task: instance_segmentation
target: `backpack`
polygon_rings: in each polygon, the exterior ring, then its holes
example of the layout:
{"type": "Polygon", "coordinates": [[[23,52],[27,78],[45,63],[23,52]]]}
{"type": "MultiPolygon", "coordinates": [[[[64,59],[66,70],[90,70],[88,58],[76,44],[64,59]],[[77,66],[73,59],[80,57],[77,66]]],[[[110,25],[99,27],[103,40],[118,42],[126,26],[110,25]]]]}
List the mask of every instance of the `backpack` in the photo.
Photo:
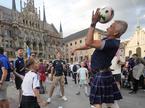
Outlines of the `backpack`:
{"type": "Polygon", "coordinates": [[[74,65],[73,68],[73,72],[76,72],[77,70],[77,65],[74,65]]]}

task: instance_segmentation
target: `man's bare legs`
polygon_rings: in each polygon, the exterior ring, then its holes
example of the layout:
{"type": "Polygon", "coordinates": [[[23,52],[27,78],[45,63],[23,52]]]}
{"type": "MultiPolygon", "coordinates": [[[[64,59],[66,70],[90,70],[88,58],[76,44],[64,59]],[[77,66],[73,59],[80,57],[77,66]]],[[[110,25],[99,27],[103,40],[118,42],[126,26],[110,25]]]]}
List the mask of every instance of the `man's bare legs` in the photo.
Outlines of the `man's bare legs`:
{"type": "Polygon", "coordinates": [[[115,104],[106,104],[107,108],[119,108],[119,106],[116,100],[114,103],[115,104]]]}
{"type": "Polygon", "coordinates": [[[61,77],[59,81],[61,93],[63,97],[64,95],[64,77],[61,77]]]}
{"type": "Polygon", "coordinates": [[[0,103],[0,108],[9,108],[9,104],[8,100],[1,100],[0,103]]]}
{"type": "Polygon", "coordinates": [[[95,107],[98,108],[102,108],[102,105],[100,104],[96,104],[95,107]]]}
{"type": "Polygon", "coordinates": [[[52,97],[55,87],[56,86],[52,85],[51,86],[49,94],[49,97],[52,97]]]}
{"type": "Polygon", "coordinates": [[[23,90],[19,89],[19,98],[18,96],[19,100],[19,107],[21,102],[22,96],[22,91],[23,90]]]}
{"type": "Polygon", "coordinates": [[[94,104],[96,105],[91,105],[91,108],[102,108],[102,105],[100,104],[94,104]]]}

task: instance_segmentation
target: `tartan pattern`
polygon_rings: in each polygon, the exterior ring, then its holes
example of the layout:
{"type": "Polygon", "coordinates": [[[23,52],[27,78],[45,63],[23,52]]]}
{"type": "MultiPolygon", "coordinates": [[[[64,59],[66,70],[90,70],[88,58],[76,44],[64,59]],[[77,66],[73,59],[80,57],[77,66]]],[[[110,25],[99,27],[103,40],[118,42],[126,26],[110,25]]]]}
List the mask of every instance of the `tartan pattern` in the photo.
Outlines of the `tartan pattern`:
{"type": "Polygon", "coordinates": [[[114,100],[118,100],[122,99],[122,96],[119,89],[118,90],[117,84],[116,84],[114,79],[112,75],[112,72],[108,71],[109,72],[97,72],[93,77],[91,81],[90,99],[90,104],[92,105],[96,104],[109,103],[114,103],[114,100]]]}
{"type": "Polygon", "coordinates": [[[22,96],[21,105],[20,103],[20,108],[40,108],[40,107],[37,101],[37,98],[32,96],[22,96]]]}

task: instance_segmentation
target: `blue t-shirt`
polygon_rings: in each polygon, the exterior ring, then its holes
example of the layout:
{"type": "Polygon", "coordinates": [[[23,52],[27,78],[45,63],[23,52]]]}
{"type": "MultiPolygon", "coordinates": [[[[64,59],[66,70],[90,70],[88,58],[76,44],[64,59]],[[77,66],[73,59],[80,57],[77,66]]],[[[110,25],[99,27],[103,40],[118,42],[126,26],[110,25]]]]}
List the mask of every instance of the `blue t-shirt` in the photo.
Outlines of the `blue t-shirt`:
{"type": "Polygon", "coordinates": [[[54,60],[53,65],[55,72],[55,76],[62,76],[63,74],[63,64],[65,64],[65,61],[61,60],[54,60]]]}
{"type": "Polygon", "coordinates": [[[0,67],[1,65],[0,69],[0,80],[2,76],[2,69],[1,69],[3,66],[6,70],[7,68],[7,73],[8,71],[7,76],[5,81],[10,81],[10,70],[11,70],[9,61],[7,56],[0,54],[0,67]]]}
{"type": "Polygon", "coordinates": [[[25,74],[25,68],[24,59],[19,57],[17,57],[17,59],[15,61],[14,66],[16,70],[16,72],[24,76],[25,74]]]}
{"type": "Polygon", "coordinates": [[[109,39],[105,38],[107,39],[102,40],[102,45],[100,49],[95,49],[95,50],[92,56],[91,61],[91,66],[92,70],[97,70],[101,69],[108,68],[111,66],[111,62],[116,53],[118,49],[120,44],[120,40],[118,39],[109,39]]]}

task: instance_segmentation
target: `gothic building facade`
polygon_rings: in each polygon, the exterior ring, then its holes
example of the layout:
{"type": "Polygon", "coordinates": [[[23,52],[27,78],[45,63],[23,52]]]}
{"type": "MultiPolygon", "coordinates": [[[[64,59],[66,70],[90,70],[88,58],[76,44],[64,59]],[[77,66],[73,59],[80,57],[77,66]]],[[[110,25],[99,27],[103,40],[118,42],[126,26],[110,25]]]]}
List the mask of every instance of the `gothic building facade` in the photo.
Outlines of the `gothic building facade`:
{"type": "Polygon", "coordinates": [[[4,47],[7,54],[10,58],[14,58],[15,56],[15,48],[18,47],[23,47],[26,53],[26,49],[28,46],[31,50],[31,52],[35,52],[38,57],[47,59],[51,59],[55,58],[55,51],[58,47],[59,50],[62,46],[62,36],[63,34],[62,29],[60,24],[60,29],[59,33],[53,24],[48,24],[46,20],[45,12],[45,8],[43,5],[43,20],[41,20],[40,15],[40,8],[38,13],[37,9],[34,5],[34,0],[27,0],[27,3],[24,3],[24,6],[22,6],[22,0],[20,0],[20,11],[17,11],[16,6],[15,0],[12,0],[12,9],[9,9],[5,7],[1,6],[0,7],[0,46],[4,47]]]}

